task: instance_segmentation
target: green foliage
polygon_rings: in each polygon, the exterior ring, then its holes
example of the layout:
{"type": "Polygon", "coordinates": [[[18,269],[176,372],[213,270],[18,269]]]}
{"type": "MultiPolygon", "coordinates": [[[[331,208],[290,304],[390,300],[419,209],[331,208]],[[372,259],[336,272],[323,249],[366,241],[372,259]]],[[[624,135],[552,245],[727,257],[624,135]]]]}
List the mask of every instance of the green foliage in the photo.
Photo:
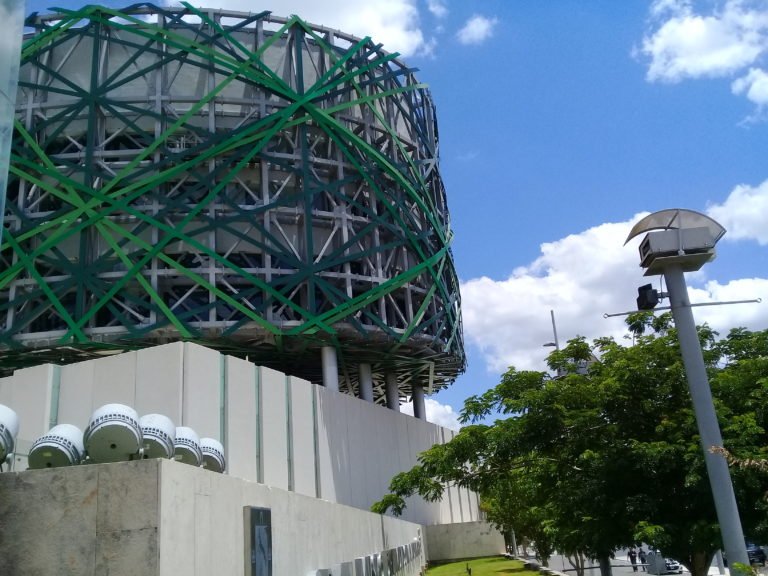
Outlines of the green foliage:
{"type": "MultiPolygon", "coordinates": [[[[439,498],[444,484],[458,484],[479,491],[488,519],[506,532],[511,529],[535,542],[540,556],[546,558],[554,547],[567,554],[606,559],[616,549],[643,541],[684,562],[695,576],[705,573],[715,550],[722,546],[685,373],[671,316],[639,313],[628,318],[633,345],[620,344],[611,338],[601,338],[590,344],[580,337],[549,356],[548,366],[560,376],[552,378],[547,373],[509,369],[495,388],[467,399],[460,420],[469,424],[448,444],[436,446],[420,455],[420,465],[394,479],[390,488],[400,499],[418,493],[430,499],[439,498]]],[[[753,333],[739,328],[718,342],[716,333],[704,325],[699,332],[725,445],[739,459],[766,459],[768,447],[768,331],[753,333]]],[[[768,488],[768,476],[755,467],[743,466],[731,469],[746,535],[761,540],[768,536],[766,504],[762,496],[768,488]]]]}

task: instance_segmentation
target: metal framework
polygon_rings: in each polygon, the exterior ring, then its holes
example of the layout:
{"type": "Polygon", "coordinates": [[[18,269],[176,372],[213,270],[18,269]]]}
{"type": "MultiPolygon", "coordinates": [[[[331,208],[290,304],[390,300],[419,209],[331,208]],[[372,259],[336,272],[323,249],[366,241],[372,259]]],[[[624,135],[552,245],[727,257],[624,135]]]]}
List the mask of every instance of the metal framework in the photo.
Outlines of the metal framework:
{"type": "Polygon", "coordinates": [[[410,68],[372,42],[289,18],[184,7],[163,8],[142,2],[120,11],[96,6],[28,18],[27,25],[37,30],[24,40],[5,230],[0,255],[0,345],[4,370],[47,360],[65,361],[176,340],[195,341],[317,381],[321,375],[319,346],[332,345],[338,349],[343,387],[354,390],[358,363],[371,363],[379,387],[386,372],[397,372],[405,395],[412,384],[447,386],[465,368],[458,283],[450,250],[451,233],[444,187],[438,171],[438,137],[432,98],[410,68]]]}

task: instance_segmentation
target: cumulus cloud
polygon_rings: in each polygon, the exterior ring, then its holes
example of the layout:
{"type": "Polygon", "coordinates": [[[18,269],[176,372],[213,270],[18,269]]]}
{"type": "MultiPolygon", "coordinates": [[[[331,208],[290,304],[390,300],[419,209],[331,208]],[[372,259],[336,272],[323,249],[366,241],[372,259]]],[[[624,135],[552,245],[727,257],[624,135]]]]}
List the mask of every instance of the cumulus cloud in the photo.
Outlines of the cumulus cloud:
{"type": "Polygon", "coordinates": [[[419,11],[415,0],[368,0],[364,2],[357,0],[326,0],[322,3],[311,0],[263,0],[256,5],[248,0],[205,0],[204,6],[214,8],[223,8],[236,11],[253,12],[263,10],[269,10],[280,16],[298,15],[308,22],[333,28],[361,37],[370,36],[374,42],[382,43],[385,50],[392,52],[399,52],[404,56],[421,54],[424,49],[429,47],[420,27],[419,11]]]}
{"type": "MultiPolygon", "coordinates": [[[[425,398],[425,404],[426,420],[432,423],[454,430],[459,430],[461,426],[458,420],[459,416],[450,405],[442,404],[435,400],[430,398],[425,398]]],[[[400,411],[407,414],[413,415],[413,406],[411,402],[400,405],[400,411]]]]}
{"type": "Polygon", "coordinates": [[[636,250],[623,244],[632,224],[644,215],[640,214],[625,222],[604,224],[559,240],[541,245],[541,255],[529,265],[514,270],[510,277],[500,280],[483,277],[463,282],[461,288],[465,338],[481,350],[489,370],[498,373],[512,366],[522,369],[544,369],[543,362],[550,350],[542,345],[554,339],[549,310],[554,310],[560,343],[579,334],[589,338],[609,334],[621,335],[624,331],[621,319],[604,320],[603,314],[631,309],[641,275],[636,250]]]}
{"type": "Polygon", "coordinates": [[[498,19],[494,17],[491,18],[476,14],[469,18],[463,27],[458,31],[457,36],[460,43],[467,45],[476,45],[482,43],[493,36],[494,30],[498,23],[498,19]]]}
{"type": "MultiPolygon", "coordinates": [[[[489,372],[499,373],[511,366],[521,369],[545,370],[545,357],[552,350],[542,345],[554,339],[549,310],[554,310],[560,344],[578,335],[591,339],[612,334],[619,341],[627,333],[623,317],[605,319],[602,314],[635,310],[638,285],[651,281],[659,287],[660,278],[647,279],[642,276],[637,251],[638,239],[623,247],[624,241],[632,225],[645,214],[637,214],[626,222],[606,223],[541,246],[541,255],[529,265],[518,268],[506,279],[497,280],[485,277],[468,280],[461,284],[465,338],[480,349],[489,372]]],[[[768,279],[757,278],[734,280],[724,284],[712,280],[698,287],[704,274],[689,278],[692,301],[736,300],[758,298],[768,301],[768,279]]],[[[764,306],[745,305],[696,308],[697,323],[706,322],[723,334],[736,325],[761,330],[768,325],[768,309],[764,306]]],[[[734,223],[741,217],[733,214],[734,223]]]]}
{"type": "Polygon", "coordinates": [[[427,5],[429,10],[435,17],[439,18],[443,18],[448,15],[448,10],[443,0],[428,0],[427,5]]]}
{"type": "Polygon", "coordinates": [[[734,188],[723,203],[710,205],[707,210],[708,214],[720,223],[729,231],[724,238],[728,240],[736,240],[749,239],[757,241],[761,245],[768,245],[768,179],[757,186],[739,185],[734,188]]]}
{"type": "Polygon", "coordinates": [[[714,281],[709,281],[702,287],[689,287],[689,296],[692,303],[703,302],[720,302],[758,298],[762,300],[762,305],[751,304],[711,306],[695,308],[695,316],[697,324],[706,323],[725,336],[732,327],[745,327],[757,330],[765,329],[768,324],[768,312],[765,304],[768,300],[768,278],[747,278],[734,280],[724,284],[714,281]]]}
{"type": "Polygon", "coordinates": [[[752,102],[756,104],[758,108],[762,108],[768,105],[768,73],[761,69],[751,68],[745,76],[734,81],[731,86],[732,90],[734,94],[743,94],[752,102]]]}
{"type": "Polygon", "coordinates": [[[751,2],[743,0],[728,0],[709,14],[697,13],[689,1],[663,0],[653,4],[651,10],[653,26],[642,41],[642,52],[649,60],[647,80],[676,82],[686,78],[713,77],[727,76],[756,63],[768,48],[768,6],[763,2],[751,2]]]}

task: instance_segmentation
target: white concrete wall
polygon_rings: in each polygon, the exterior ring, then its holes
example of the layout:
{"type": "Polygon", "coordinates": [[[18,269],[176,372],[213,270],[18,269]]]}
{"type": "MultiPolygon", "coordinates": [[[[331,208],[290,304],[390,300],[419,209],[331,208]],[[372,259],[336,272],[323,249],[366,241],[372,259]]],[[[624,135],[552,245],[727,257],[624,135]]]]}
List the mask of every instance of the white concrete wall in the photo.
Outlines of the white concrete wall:
{"type": "Polygon", "coordinates": [[[294,377],[289,378],[291,409],[291,427],[292,489],[298,493],[316,497],[316,478],[314,440],[315,436],[314,429],[313,392],[310,382],[294,377]]]}
{"type": "MultiPolygon", "coordinates": [[[[174,343],[60,367],[49,365],[17,371],[13,376],[0,379],[0,402],[18,411],[21,423],[15,469],[26,469],[26,454],[31,443],[57,423],[71,423],[84,430],[93,410],[106,403],[121,403],[134,407],[140,415],[156,412],[169,416],[176,425],[190,426],[202,437],[212,437],[223,443],[230,475],[366,510],[386,493],[391,477],[417,464],[417,455],[434,444],[450,440],[455,433],[435,425],[281,373],[190,343],[174,343]]],[[[403,518],[423,525],[479,520],[477,496],[464,490],[449,488],[442,503],[428,503],[418,498],[410,498],[403,518]]]]}
{"type": "Polygon", "coordinates": [[[0,403],[9,407],[15,411],[19,419],[19,431],[16,441],[16,452],[12,465],[13,470],[24,470],[27,466],[27,456],[29,448],[36,439],[46,433],[51,426],[58,407],[53,405],[56,394],[55,390],[59,387],[60,368],[50,365],[44,365],[16,371],[11,377],[0,380],[0,403]]]}
{"type": "Polygon", "coordinates": [[[461,523],[435,525],[425,527],[425,535],[428,561],[449,560],[487,556],[506,553],[503,535],[490,525],[484,522],[467,522],[461,523]]]}
{"type": "Polygon", "coordinates": [[[244,508],[252,506],[270,508],[272,521],[273,574],[303,575],[401,545],[409,544],[422,535],[418,525],[287,491],[187,467],[181,464],[163,461],[160,478],[160,505],[159,516],[162,520],[159,548],[160,576],[225,574],[235,576],[244,574],[245,543],[244,532],[244,508]]]}
{"type": "Polygon", "coordinates": [[[262,477],[259,471],[259,465],[261,449],[259,419],[258,370],[256,366],[241,359],[227,356],[227,431],[228,445],[225,450],[229,475],[261,481],[262,477]],[[237,455],[234,459],[230,455],[237,455]]]}
{"type": "Polygon", "coordinates": [[[286,377],[283,373],[264,367],[260,367],[261,413],[261,426],[263,457],[263,483],[275,487],[285,489],[289,489],[288,459],[287,412],[286,377]]]}
{"type": "MultiPolygon", "coordinates": [[[[139,461],[0,474],[0,555],[3,573],[18,576],[100,576],[106,574],[114,576],[208,576],[212,574],[247,576],[245,511],[252,506],[272,509],[272,574],[305,576],[360,558],[417,542],[422,538],[422,526],[225,475],[166,460],[139,461]]],[[[419,572],[412,566],[398,576],[413,576],[419,572]]],[[[419,568],[426,563],[422,546],[417,562],[419,568]]]]}

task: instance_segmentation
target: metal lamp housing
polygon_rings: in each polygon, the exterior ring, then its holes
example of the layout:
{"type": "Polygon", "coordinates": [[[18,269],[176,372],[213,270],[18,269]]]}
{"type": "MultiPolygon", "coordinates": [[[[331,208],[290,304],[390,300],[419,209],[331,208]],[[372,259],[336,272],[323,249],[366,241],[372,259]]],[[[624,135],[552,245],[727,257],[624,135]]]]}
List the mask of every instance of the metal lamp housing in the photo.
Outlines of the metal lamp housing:
{"type": "Polygon", "coordinates": [[[662,274],[664,267],[672,263],[678,263],[685,272],[697,271],[706,263],[714,259],[716,254],[714,247],[716,240],[708,228],[704,227],[699,227],[688,229],[674,229],[650,232],[644,238],[639,246],[639,253],[642,267],[646,268],[645,276],[662,274]]]}

